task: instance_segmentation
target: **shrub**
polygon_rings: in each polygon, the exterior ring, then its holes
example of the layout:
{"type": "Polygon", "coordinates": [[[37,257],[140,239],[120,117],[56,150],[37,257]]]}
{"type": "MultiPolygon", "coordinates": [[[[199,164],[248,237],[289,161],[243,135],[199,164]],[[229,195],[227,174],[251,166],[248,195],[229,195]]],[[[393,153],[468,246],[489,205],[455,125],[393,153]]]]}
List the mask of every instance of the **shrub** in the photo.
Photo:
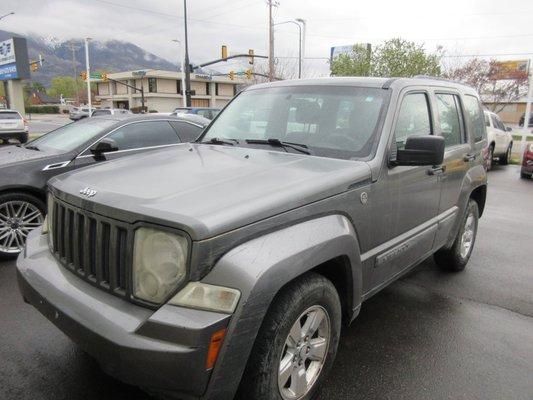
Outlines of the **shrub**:
{"type": "Polygon", "coordinates": [[[31,114],[33,113],[38,114],[57,114],[61,111],[59,111],[59,106],[43,105],[45,106],[30,106],[26,107],[26,113],[31,114]]]}

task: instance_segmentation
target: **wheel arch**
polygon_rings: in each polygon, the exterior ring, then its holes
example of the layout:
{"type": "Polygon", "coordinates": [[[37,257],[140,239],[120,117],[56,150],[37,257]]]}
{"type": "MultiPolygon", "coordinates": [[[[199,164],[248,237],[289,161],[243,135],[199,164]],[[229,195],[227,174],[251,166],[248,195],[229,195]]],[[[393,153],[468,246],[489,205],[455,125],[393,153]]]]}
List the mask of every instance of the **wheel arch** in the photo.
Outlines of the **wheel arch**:
{"type": "Polygon", "coordinates": [[[27,186],[8,186],[0,188],[0,195],[21,193],[33,196],[37,198],[46,204],[46,192],[35,187],[27,186]]]}
{"type": "Polygon", "coordinates": [[[483,213],[485,207],[487,191],[487,187],[486,185],[483,185],[476,187],[471,193],[469,198],[475,200],[478,205],[479,213],[479,217],[481,217],[483,213]]]}
{"type": "Polygon", "coordinates": [[[252,240],[237,247],[221,258],[213,269],[203,280],[207,283],[240,288],[242,296],[239,305],[228,328],[228,333],[208,388],[206,398],[229,399],[235,395],[260,326],[277,294],[285,287],[307,273],[312,272],[318,273],[330,280],[337,289],[341,302],[344,322],[350,322],[359,310],[362,297],[362,269],[358,242],[353,225],[344,215],[327,215],[282,229],[252,240]]]}

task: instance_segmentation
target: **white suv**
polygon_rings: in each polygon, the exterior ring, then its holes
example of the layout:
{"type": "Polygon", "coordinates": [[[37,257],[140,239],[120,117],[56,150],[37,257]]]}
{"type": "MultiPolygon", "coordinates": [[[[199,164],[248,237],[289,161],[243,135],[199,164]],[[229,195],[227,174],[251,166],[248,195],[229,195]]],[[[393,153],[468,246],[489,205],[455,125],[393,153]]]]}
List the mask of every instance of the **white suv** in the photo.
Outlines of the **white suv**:
{"type": "Polygon", "coordinates": [[[510,134],[511,128],[504,125],[497,114],[489,111],[484,111],[485,118],[485,122],[487,129],[488,157],[488,161],[486,166],[486,170],[490,170],[493,159],[497,157],[501,165],[506,165],[509,163],[511,156],[513,141],[511,133],[510,134]]]}
{"type": "Polygon", "coordinates": [[[28,140],[28,126],[26,121],[18,111],[6,109],[2,109],[0,112],[0,140],[4,143],[8,143],[9,139],[17,139],[21,143],[26,143],[28,140]]]}

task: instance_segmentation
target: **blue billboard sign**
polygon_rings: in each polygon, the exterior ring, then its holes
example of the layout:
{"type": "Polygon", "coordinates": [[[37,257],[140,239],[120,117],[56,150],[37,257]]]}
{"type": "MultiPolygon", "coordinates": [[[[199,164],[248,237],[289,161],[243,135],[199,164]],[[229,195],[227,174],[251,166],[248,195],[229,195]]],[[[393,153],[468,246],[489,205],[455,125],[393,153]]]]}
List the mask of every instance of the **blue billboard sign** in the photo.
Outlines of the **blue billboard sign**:
{"type": "Polygon", "coordinates": [[[16,63],[11,63],[4,65],[0,66],[0,80],[18,79],[19,77],[17,70],[16,63]]]}
{"type": "Polygon", "coordinates": [[[10,39],[0,42],[0,81],[15,79],[28,79],[30,76],[29,61],[27,49],[26,38],[15,37],[10,39]]]}

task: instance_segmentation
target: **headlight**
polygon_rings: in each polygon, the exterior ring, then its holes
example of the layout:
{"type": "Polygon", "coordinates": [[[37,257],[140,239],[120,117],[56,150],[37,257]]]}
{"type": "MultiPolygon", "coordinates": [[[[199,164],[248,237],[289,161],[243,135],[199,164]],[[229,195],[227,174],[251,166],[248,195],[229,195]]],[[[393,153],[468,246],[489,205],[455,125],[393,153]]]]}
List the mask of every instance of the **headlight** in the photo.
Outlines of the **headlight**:
{"type": "Polygon", "coordinates": [[[207,284],[199,282],[191,282],[186,286],[169,301],[169,304],[212,311],[222,312],[230,314],[234,312],[240,297],[240,291],[234,289],[207,284]]]}
{"type": "Polygon", "coordinates": [[[160,303],[186,278],[187,266],[188,243],[186,238],[175,234],[151,228],[140,228],[135,231],[133,265],[133,281],[134,297],[154,303],[160,303]]]}

